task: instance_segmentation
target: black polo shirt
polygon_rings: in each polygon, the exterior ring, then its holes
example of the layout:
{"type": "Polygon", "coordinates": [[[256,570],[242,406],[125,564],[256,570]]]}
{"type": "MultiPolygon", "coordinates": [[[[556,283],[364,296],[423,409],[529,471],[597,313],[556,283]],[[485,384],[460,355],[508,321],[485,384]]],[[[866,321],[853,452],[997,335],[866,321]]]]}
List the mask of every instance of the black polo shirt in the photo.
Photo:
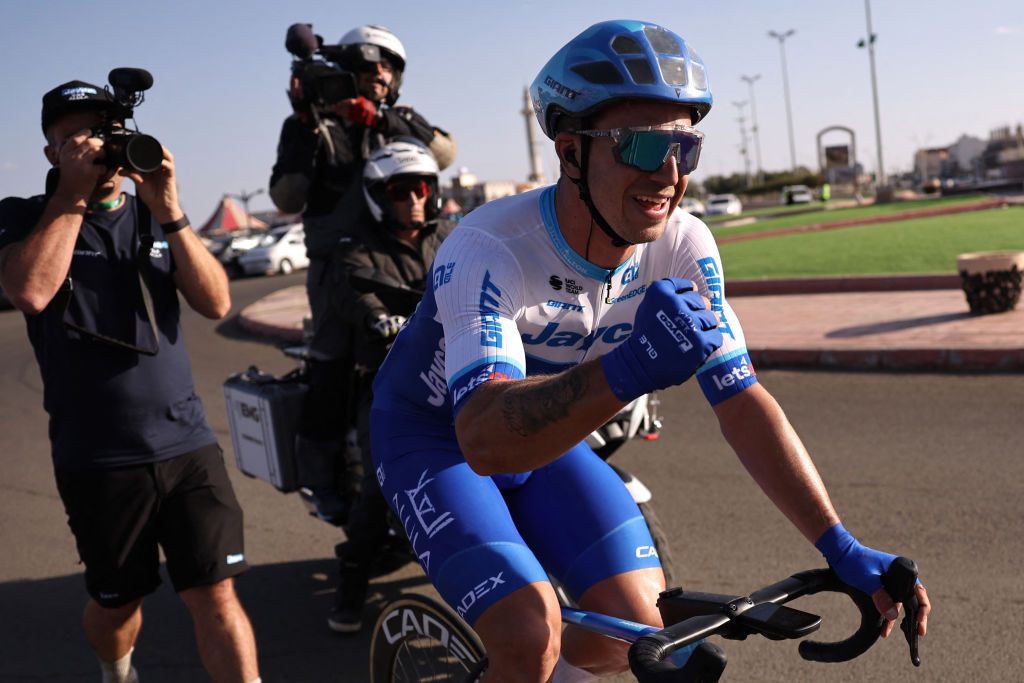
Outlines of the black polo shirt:
{"type": "MultiPolygon", "coordinates": [[[[44,388],[44,406],[50,417],[49,433],[55,467],[63,469],[101,469],[166,460],[217,441],[206,420],[201,402],[195,392],[179,319],[179,301],[173,279],[174,266],[165,236],[158,225],[152,224],[154,244],[144,259],[157,329],[158,352],[151,356],[102,342],[66,327],[65,317],[76,325],[142,348],[153,345],[153,332],[145,310],[139,278],[137,200],[128,194],[123,206],[111,212],[87,212],[80,231],[70,269],[73,293],[66,311],[59,295],[37,316],[26,315],[27,331],[40,367],[44,388]]],[[[0,202],[0,248],[25,238],[38,221],[46,204],[43,196],[26,199],[9,197],[0,202]]]]}

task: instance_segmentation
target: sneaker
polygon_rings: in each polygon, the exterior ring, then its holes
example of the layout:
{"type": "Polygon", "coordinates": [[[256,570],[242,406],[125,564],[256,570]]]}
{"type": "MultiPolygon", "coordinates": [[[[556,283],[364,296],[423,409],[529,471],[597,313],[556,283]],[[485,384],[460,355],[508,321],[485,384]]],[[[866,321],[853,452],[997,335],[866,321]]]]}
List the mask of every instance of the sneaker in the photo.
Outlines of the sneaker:
{"type": "Polygon", "coordinates": [[[330,611],[327,621],[328,627],[333,631],[337,633],[348,634],[354,634],[359,632],[362,628],[362,618],[361,609],[355,611],[344,608],[340,608],[336,606],[330,611]]]}
{"type": "Polygon", "coordinates": [[[368,569],[360,564],[342,560],[340,571],[340,581],[335,594],[335,602],[327,620],[329,628],[334,632],[352,634],[362,630],[362,614],[368,590],[369,580],[369,574],[368,569]]]}

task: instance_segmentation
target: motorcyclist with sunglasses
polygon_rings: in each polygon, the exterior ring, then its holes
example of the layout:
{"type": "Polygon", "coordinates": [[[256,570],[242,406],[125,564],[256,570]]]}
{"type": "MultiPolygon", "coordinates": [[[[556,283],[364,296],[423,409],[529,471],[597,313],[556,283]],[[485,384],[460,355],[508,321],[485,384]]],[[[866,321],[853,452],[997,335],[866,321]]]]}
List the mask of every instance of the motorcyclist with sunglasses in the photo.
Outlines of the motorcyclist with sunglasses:
{"type": "MultiPolygon", "coordinates": [[[[626,645],[573,629],[562,630],[558,602],[547,573],[553,574],[583,608],[659,627],[656,602],[665,580],[646,524],[619,478],[581,441],[635,396],[683,383],[695,374],[728,442],[757,483],[800,532],[820,549],[842,579],[870,594],[892,628],[896,610],[878,578],[894,557],[863,546],[844,529],[811,459],[777,403],[759,382],[747,353],[742,328],[724,296],[723,266],[711,233],[701,221],[676,209],[698,160],[703,137],[694,127],[711,111],[712,97],[703,61],[683,38],[659,25],[636,21],[608,21],[589,27],[552,57],[530,87],[540,127],[554,142],[562,173],[556,185],[489,203],[466,216],[438,252],[425,298],[398,336],[375,381],[371,425],[374,463],[384,496],[399,517],[426,572],[443,597],[481,635],[490,663],[484,681],[585,681],[626,669],[626,645]]],[[[921,586],[921,633],[930,608],[921,586]]]]}
{"type": "Polygon", "coordinates": [[[443,168],[454,160],[455,144],[451,137],[410,107],[397,105],[407,60],[405,47],[394,33],[379,25],[364,25],[347,32],[332,49],[342,67],[354,74],[359,96],[335,103],[329,112],[315,110],[298,77],[292,76],[288,95],[295,112],[284,121],[275,162],[268,191],[277,208],[286,213],[302,213],[307,251],[310,261],[306,282],[312,316],[313,336],[310,345],[310,385],[296,442],[299,483],[312,491],[320,517],[337,525],[345,522],[361,478],[358,463],[344,462],[344,437],[338,406],[347,403],[346,389],[351,385],[351,338],[334,295],[344,270],[335,257],[341,239],[370,219],[362,189],[362,168],[369,155],[388,141],[408,135],[430,147],[443,168]]]}
{"type": "Polygon", "coordinates": [[[338,547],[341,577],[327,625],[338,633],[356,633],[362,628],[362,616],[372,565],[398,555],[404,564],[409,558],[404,539],[398,539],[400,548],[388,537],[387,504],[381,495],[370,458],[369,420],[372,380],[396,334],[417,305],[438,248],[454,227],[452,222],[439,218],[442,204],[438,180],[438,166],[431,152],[415,138],[401,138],[385,145],[369,156],[363,171],[362,190],[372,218],[359,226],[352,238],[343,238],[337,257],[345,272],[336,292],[340,314],[353,333],[353,355],[355,371],[352,412],[365,474],[360,491],[345,528],[347,541],[338,547]]]}

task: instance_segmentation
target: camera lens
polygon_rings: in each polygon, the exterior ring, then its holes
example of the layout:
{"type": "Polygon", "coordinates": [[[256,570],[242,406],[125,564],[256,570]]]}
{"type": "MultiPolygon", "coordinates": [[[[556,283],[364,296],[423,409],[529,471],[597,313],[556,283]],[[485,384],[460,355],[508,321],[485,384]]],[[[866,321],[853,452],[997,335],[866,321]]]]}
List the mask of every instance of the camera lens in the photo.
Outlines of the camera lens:
{"type": "Polygon", "coordinates": [[[161,144],[153,137],[145,134],[132,135],[125,145],[124,156],[127,165],[139,172],[145,173],[154,171],[160,168],[163,160],[163,152],[161,144]]]}

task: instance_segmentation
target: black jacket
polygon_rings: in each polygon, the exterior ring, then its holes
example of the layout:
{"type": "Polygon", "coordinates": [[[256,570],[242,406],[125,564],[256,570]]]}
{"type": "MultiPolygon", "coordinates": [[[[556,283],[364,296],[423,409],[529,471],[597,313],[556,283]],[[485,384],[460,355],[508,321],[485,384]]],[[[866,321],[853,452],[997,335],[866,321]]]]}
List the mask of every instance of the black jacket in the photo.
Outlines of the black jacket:
{"type": "Polygon", "coordinates": [[[376,370],[386,354],[386,343],[370,327],[382,315],[400,315],[407,318],[412,315],[425,287],[434,258],[442,242],[456,225],[451,221],[439,220],[425,228],[425,234],[418,249],[396,238],[393,233],[379,223],[372,221],[365,223],[355,236],[344,240],[336,255],[345,274],[339,284],[339,303],[343,315],[354,331],[354,361],[367,369],[376,370]],[[350,275],[359,269],[371,269],[415,290],[417,294],[394,291],[374,290],[350,275]]]}
{"type": "Polygon", "coordinates": [[[381,107],[377,113],[377,122],[372,129],[340,120],[332,116],[324,116],[319,127],[306,125],[296,113],[284,120],[270,183],[270,195],[276,206],[285,213],[303,213],[307,250],[311,258],[327,258],[343,235],[351,233],[356,225],[372,221],[365,204],[360,181],[365,159],[376,149],[397,137],[411,136],[429,145],[437,134],[443,134],[410,107],[381,107]]]}

